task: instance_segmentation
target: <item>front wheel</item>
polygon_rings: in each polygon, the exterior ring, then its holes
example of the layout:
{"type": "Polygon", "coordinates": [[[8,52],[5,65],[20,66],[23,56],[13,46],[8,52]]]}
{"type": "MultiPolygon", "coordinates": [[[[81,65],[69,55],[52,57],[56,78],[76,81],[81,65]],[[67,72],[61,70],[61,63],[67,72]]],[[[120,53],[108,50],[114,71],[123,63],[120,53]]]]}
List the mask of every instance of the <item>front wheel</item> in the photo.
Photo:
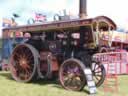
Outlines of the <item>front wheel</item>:
{"type": "Polygon", "coordinates": [[[84,65],[82,62],[76,59],[70,58],[72,59],[68,59],[65,61],[64,62],[60,67],[59,74],[59,79],[61,84],[65,89],[70,90],[79,91],[83,89],[86,83],[86,79],[84,73],[85,66],[84,65]]]}

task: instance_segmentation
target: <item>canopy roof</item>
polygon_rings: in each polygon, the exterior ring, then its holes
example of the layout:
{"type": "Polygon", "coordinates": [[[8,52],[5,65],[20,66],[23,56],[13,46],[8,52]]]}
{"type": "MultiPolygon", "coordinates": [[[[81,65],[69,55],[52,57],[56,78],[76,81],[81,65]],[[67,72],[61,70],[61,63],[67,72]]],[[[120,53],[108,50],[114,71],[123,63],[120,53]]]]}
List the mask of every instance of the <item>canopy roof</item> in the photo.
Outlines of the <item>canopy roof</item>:
{"type": "Polygon", "coordinates": [[[25,25],[23,26],[17,26],[3,29],[3,33],[4,31],[13,32],[20,31],[24,32],[28,31],[26,32],[31,31],[29,32],[38,31],[42,30],[40,31],[52,29],[67,28],[80,26],[84,26],[93,24],[95,22],[106,22],[99,25],[105,26],[107,26],[103,24],[107,24],[110,25],[111,29],[115,29],[114,30],[116,29],[116,24],[109,18],[105,16],[99,16],[95,18],[83,19],[77,19],[65,21],[57,21],[47,22],[40,24],[25,25]]]}

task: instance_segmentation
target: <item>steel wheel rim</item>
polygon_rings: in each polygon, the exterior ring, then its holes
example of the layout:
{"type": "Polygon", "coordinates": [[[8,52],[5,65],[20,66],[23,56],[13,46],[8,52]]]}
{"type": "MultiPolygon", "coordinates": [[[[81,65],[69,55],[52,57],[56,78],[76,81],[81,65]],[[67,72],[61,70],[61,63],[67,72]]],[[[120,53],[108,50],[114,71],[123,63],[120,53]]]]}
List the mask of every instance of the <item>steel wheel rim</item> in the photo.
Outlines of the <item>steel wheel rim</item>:
{"type": "Polygon", "coordinates": [[[85,84],[85,81],[84,74],[81,67],[77,62],[73,61],[68,61],[64,63],[63,62],[62,68],[61,66],[59,77],[60,75],[60,81],[62,85],[65,89],[77,91],[81,90],[85,84]]]}
{"type": "Polygon", "coordinates": [[[10,67],[13,78],[17,81],[24,82],[29,82],[32,78],[34,75],[36,69],[35,62],[35,55],[29,45],[25,44],[20,44],[22,45],[17,46],[14,50],[11,57],[11,62],[10,67]]]}

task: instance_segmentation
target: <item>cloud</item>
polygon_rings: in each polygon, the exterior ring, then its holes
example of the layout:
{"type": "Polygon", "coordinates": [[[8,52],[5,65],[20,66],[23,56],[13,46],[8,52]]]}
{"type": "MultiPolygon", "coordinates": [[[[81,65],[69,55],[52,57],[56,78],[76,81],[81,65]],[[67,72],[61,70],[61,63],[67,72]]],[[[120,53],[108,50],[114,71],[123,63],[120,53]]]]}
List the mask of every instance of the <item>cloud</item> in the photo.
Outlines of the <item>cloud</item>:
{"type": "Polygon", "coordinates": [[[128,17],[128,13],[124,10],[128,9],[128,5],[127,7],[128,1],[126,0],[88,0],[88,14],[90,17],[95,16],[101,15],[105,15],[109,17],[115,21],[119,26],[121,25],[125,26],[123,25],[127,22],[124,20],[128,17]]]}
{"type": "Polygon", "coordinates": [[[20,15],[21,16],[19,20],[25,21],[26,20],[31,17],[32,17],[33,13],[36,12],[44,13],[45,14],[46,14],[50,15],[46,17],[52,18],[49,16],[55,15],[53,14],[57,13],[61,10],[66,9],[68,2],[68,0],[5,0],[7,1],[2,4],[0,4],[1,5],[3,5],[1,10],[0,11],[3,13],[5,13],[5,14],[0,14],[1,16],[6,17],[12,17],[12,13],[16,13],[20,15]],[[5,11],[2,11],[3,10],[5,11]],[[6,13],[5,12],[6,10],[6,13]]]}

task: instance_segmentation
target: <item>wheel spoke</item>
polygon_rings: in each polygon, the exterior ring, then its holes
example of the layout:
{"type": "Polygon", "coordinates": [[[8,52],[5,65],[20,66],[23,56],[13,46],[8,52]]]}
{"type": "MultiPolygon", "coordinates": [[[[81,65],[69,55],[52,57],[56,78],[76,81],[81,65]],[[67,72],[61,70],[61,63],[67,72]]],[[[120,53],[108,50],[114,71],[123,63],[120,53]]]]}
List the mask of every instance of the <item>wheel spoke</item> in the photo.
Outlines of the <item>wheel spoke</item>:
{"type": "Polygon", "coordinates": [[[103,76],[98,74],[94,76],[102,77],[103,76]]]}
{"type": "Polygon", "coordinates": [[[73,79],[66,79],[68,80],[64,81],[64,85],[68,87],[69,86],[70,87],[72,80],[73,79]]]}
{"type": "Polygon", "coordinates": [[[102,71],[95,71],[95,73],[102,73],[102,71]]]}
{"type": "Polygon", "coordinates": [[[100,80],[96,75],[95,77],[98,82],[100,80]]]}
{"type": "Polygon", "coordinates": [[[93,70],[95,70],[96,64],[97,63],[93,63],[94,65],[92,69],[93,70]]]}
{"type": "Polygon", "coordinates": [[[94,70],[96,70],[100,69],[100,64],[98,67],[98,64],[96,68],[96,65],[94,70]]]}

